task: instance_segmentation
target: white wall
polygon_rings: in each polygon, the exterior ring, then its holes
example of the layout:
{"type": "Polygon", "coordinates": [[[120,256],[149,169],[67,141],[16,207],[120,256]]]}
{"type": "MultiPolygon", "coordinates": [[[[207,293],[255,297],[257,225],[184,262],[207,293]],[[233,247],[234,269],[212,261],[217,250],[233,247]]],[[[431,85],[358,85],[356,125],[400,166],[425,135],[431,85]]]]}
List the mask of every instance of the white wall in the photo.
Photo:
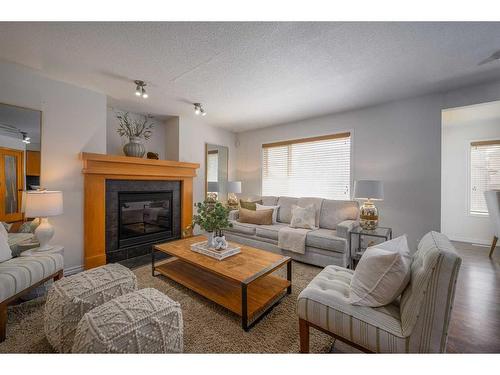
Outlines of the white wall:
{"type": "MultiPolygon", "coordinates": [[[[125,111],[117,108],[108,108],[107,113],[107,135],[106,146],[107,154],[116,155],[124,155],[123,150],[123,146],[130,141],[125,137],[120,137],[117,132],[118,126],[118,122],[115,112],[122,112],[125,111]]],[[[144,140],[144,144],[147,152],[153,152],[158,153],[159,159],[164,160],[166,159],[166,144],[165,140],[166,134],[165,124],[161,121],[150,119],[154,124],[154,128],[152,129],[153,135],[149,140],[144,140]]],[[[130,112],[129,113],[130,118],[140,118],[142,115],[130,112]]]]}
{"type": "Polygon", "coordinates": [[[205,143],[226,146],[229,148],[229,181],[235,179],[237,162],[236,161],[237,156],[235,148],[235,134],[220,128],[212,127],[205,124],[202,117],[196,117],[191,117],[180,118],[179,131],[179,161],[200,163],[200,167],[197,172],[197,176],[194,180],[194,184],[193,188],[194,192],[194,202],[203,201],[205,192],[205,143]]]}
{"type": "Polygon", "coordinates": [[[443,122],[442,137],[442,184],[441,207],[442,214],[441,225],[442,232],[452,239],[461,241],[490,244],[493,236],[488,216],[481,215],[470,215],[468,211],[469,173],[469,154],[471,141],[495,139],[500,139],[500,102],[488,103],[451,109],[444,111],[442,117],[443,122]]]}
{"type": "Polygon", "coordinates": [[[33,70],[14,64],[0,62],[0,102],[35,109],[42,111],[42,119],[41,182],[44,187],[55,190],[62,190],[64,195],[64,214],[51,219],[56,232],[53,242],[65,246],[65,269],[80,268],[83,263],[83,188],[82,163],[77,154],[83,151],[102,153],[106,153],[106,97],[102,94],[43,77],[33,70]]]}

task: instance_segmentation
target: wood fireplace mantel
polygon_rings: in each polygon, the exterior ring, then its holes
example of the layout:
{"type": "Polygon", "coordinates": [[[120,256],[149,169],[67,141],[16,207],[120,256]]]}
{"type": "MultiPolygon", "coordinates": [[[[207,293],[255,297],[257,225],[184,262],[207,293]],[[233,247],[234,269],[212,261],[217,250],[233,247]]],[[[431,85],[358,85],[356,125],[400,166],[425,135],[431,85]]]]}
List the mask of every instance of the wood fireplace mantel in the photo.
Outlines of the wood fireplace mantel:
{"type": "Polygon", "coordinates": [[[139,158],[89,153],[81,153],[80,157],[83,161],[84,187],[84,260],[85,270],[106,264],[105,241],[105,207],[106,179],[123,180],[175,180],[181,182],[181,228],[185,228],[191,223],[193,204],[193,179],[200,164],[174,161],[144,159],[139,158]]]}

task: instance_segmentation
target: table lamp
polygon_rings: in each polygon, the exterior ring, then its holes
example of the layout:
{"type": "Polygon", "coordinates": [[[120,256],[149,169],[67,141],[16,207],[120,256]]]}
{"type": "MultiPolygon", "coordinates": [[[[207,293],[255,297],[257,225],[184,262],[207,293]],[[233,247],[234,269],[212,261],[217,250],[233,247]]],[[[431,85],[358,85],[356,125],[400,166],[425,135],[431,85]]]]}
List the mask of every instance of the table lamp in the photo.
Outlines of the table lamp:
{"type": "Polygon", "coordinates": [[[360,208],[360,227],[367,230],[373,230],[377,228],[378,224],[378,210],[372,201],[377,200],[383,200],[384,196],[382,182],[378,180],[359,180],[355,181],[354,192],[354,199],[362,199],[366,200],[360,208]]]}
{"type": "Polygon", "coordinates": [[[35,231],[35,238],[40,242],[40,247],[33,250],[42,251],[46,251],[52,249],[52,246],[48,245],[54,234],[54,227],[48,222],[48,217],[63,214],[63,195],[61,191],[26,191],[25,217],[34,218],[40,218],[40,223],[35,231]]]}
{"type": "Polygon", "coordinates": [[[231,208],[238,208],[238,200],[236,194],[240,194],[241,192],[241,181],[228,181],[227,185],[228,199],[228,206],[231,208]]]}

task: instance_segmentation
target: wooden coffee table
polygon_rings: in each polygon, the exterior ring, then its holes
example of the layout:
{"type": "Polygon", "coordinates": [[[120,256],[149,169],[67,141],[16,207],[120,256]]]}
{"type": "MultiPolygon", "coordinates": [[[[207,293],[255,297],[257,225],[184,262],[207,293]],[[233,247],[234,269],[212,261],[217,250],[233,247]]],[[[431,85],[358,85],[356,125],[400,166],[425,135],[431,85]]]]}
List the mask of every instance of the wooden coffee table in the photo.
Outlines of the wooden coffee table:
{"type": "Polygon", "coordinates": [[[291,294],[291,258],[254,248],[249,246],[238,244],[241,248],[240,253],[220,261],[191,250],[190,245],[207,239],[203,235],[187,238],[153,246],[152,255],[152,272],[155,277],[157,272],[167,277],[237,314],[242,317],[242,327],[246,332],[254,325],[287,294],[291,294]],[[155,262],[155,254],[156,250],[173,256],[167,260],[155,262]],[[284,279],[271,273],[286,265],[288,278],[284,279]]]}

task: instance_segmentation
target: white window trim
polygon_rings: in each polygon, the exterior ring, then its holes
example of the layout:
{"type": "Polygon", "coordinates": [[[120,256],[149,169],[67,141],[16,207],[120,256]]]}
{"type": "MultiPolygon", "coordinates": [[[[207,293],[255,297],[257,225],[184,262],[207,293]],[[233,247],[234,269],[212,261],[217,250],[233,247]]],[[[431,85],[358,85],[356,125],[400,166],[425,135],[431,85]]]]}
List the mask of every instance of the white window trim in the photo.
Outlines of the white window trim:
{"type": "Polygon", "coordinates": [[[467,141],[465,147],[467,155],[466,178],[466,184],[467,188],[465,194],[466,192],[466,215],[470,217],[477,218],[482,218],[489,217],[489,213],[471,212],[471,202],[470,198],[471,180],[471,143],[475,142],[490,141],[498,140],[498,137],[488,137],[490,138],[471,139],[467,141]]]}
{"type": "Polygon", "coordinates": [[[353,164],[354,158],[354,152],[355,136],[354,129],[347,129],[345,130],[335,130],[334,132],[330,132],[322,134],[306,135],[298,135],[292,138],[282,139],[275,139],[260,143],[260,157],[259,164],[260,172],[259,191],[259,195],[262,197],[263,165],[263,156],[264,150],[263,145],[268,143],[293,141],[305,137],[310,138],[308,137],[326,136],[336,134],[345,133],[350,132],[350,195],[350,199],[352,200],[353,191],[354,187],[354,168],[353,164]]]}

